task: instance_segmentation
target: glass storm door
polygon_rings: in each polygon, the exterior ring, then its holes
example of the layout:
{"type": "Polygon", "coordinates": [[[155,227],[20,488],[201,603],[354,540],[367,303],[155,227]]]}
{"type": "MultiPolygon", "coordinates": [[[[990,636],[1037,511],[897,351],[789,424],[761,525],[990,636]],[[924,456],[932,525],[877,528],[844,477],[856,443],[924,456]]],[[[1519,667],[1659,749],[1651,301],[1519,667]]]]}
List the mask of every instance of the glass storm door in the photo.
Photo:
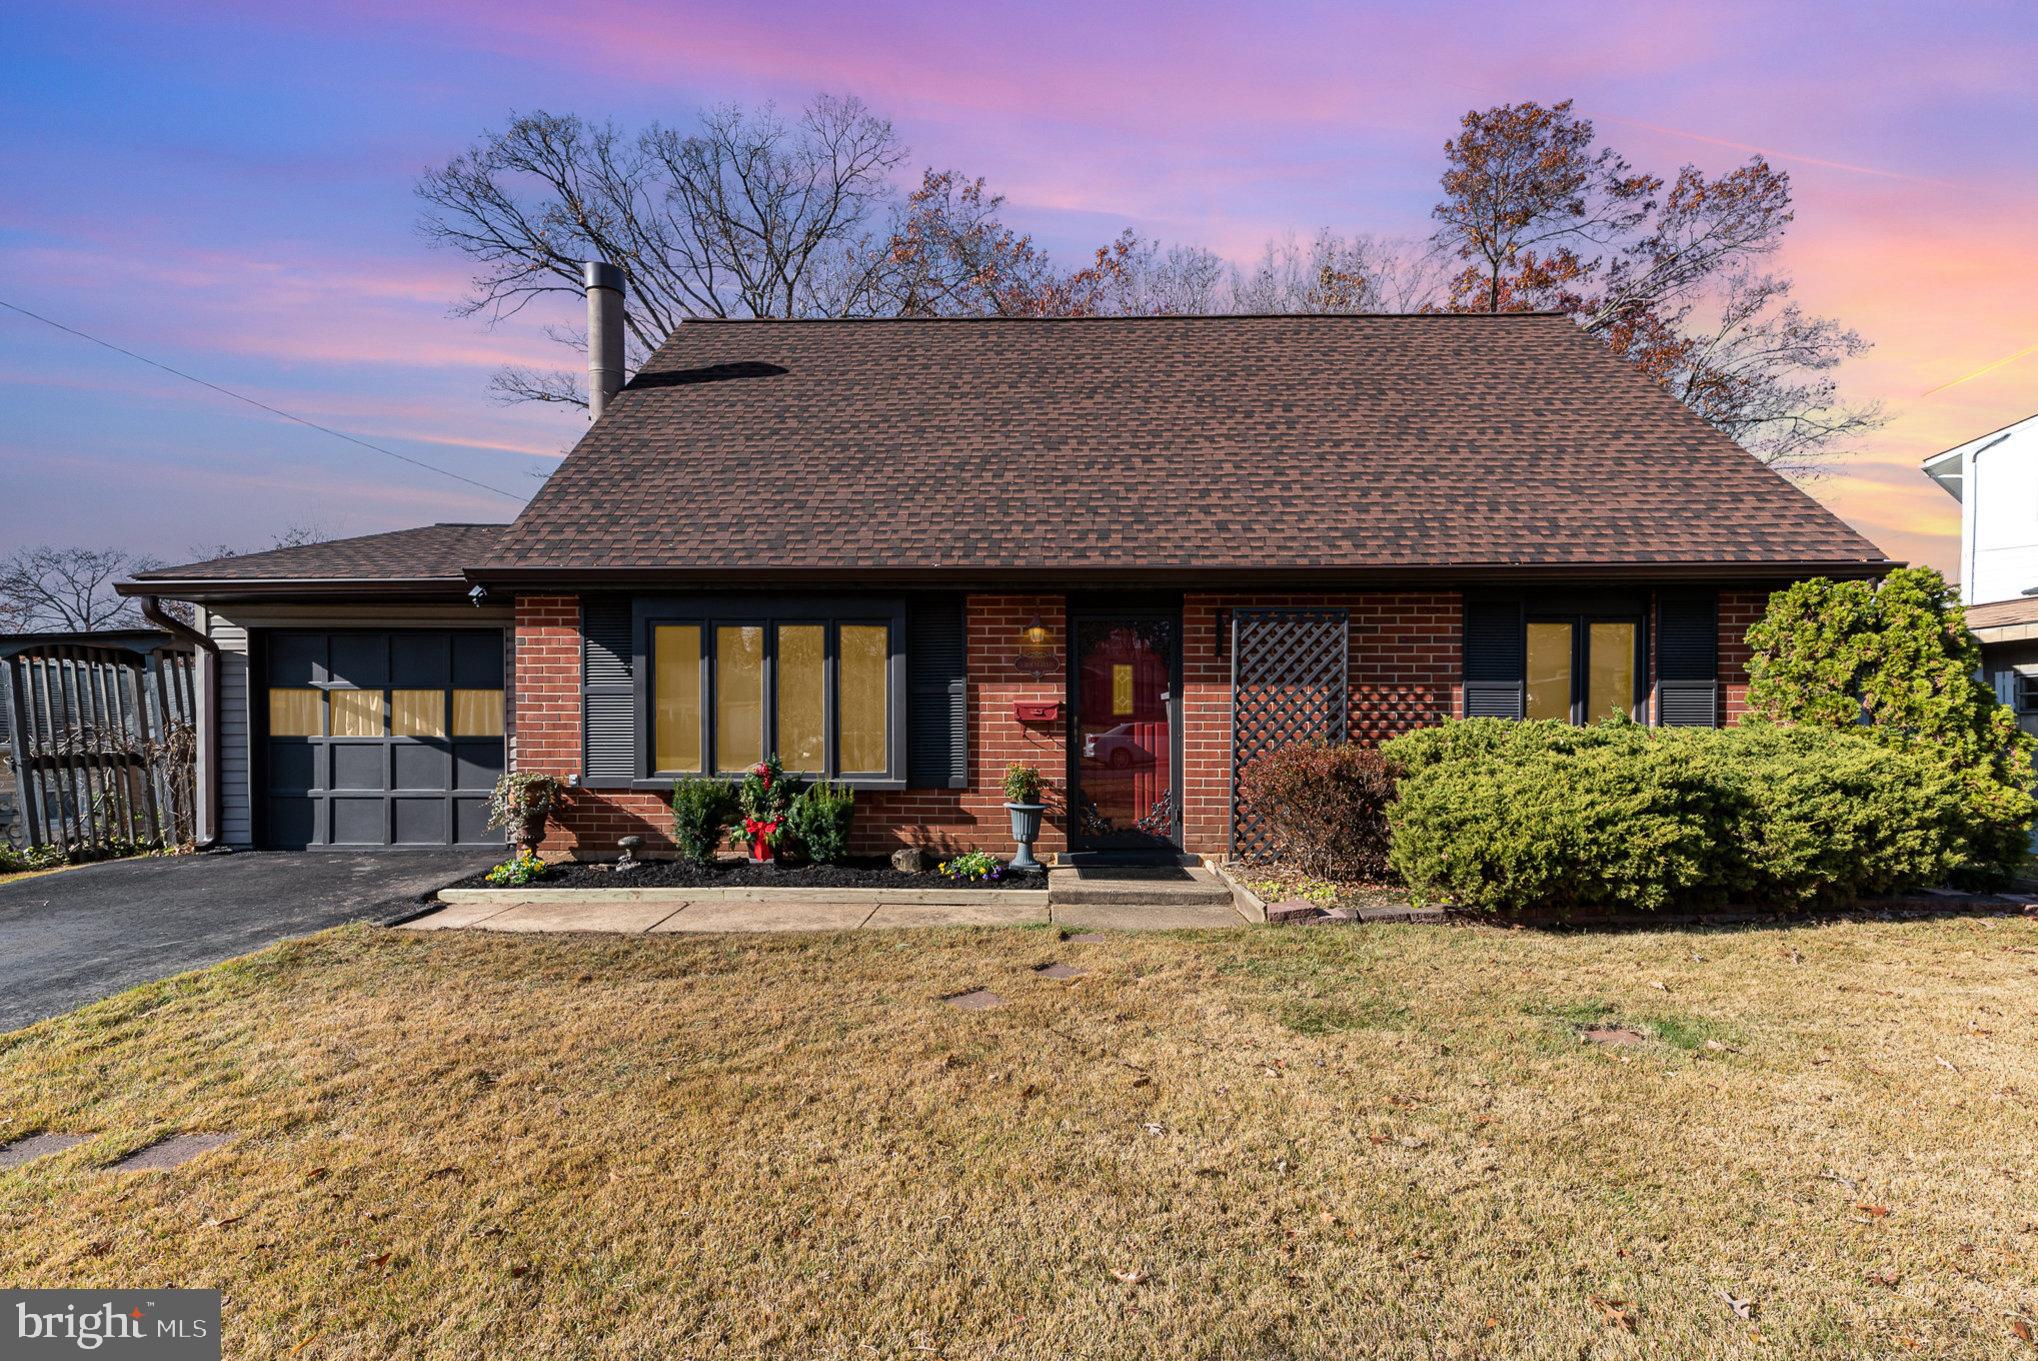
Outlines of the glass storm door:
{"type": "Polygon", "coordinates": [[[1173,737],[1177,687],[1178,620],[1166,616],[1077,618],[1075,623],[1072,692],[1075,698],[1071,761],[1072,817],[1077,848],[1171,851],[1179,846],[1180,803],[1173,737]]]}

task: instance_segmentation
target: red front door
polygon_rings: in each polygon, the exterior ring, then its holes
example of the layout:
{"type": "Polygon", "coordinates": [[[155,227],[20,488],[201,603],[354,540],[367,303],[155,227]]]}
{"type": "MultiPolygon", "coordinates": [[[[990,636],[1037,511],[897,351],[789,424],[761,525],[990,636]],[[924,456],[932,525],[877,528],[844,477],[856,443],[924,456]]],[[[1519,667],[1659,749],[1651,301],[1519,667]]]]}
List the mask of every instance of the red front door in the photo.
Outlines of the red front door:
{"type": "Polygon", "coordinates": [[[1074,733],[1071,792],[1073,829],[1077,848],[1173,850],[1179,846],[1179,812],[1173,742],[1178,624],[1173,616],[1082,617],[1075,620],[1074,733]]]}

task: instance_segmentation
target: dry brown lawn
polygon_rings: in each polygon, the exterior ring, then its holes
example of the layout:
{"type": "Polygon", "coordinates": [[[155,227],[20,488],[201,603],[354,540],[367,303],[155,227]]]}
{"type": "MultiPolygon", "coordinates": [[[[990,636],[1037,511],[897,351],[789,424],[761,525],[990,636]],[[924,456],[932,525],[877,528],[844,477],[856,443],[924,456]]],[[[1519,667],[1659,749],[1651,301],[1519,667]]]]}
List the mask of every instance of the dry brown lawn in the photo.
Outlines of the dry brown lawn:
{"type": "Polygon", "coordinates": [[[2038,921],[1973,919],[1584,936],[1474,929],[1362,928],[1123,936],[1077,945],[1046,929],[705,938],[516,937],[343,929],[156,986],[0,1038],[0,1137],[57,1129],[98,1135],[79,1149],[0,1175],[0,1285],[213,1285],[225,1291],[227,1355],[241,1357],[1826,1358],[2027,1356],[2038,1305],[2038,921]],[[111,1174],[102,1165],[166,1133],[238,1130],[228,1148],[171,1173],[111,1174]],[[1006,995],[1005,1008],[968,1014],[939,999],[981,985],[1006,995]],[[1578,1037],[1591,1022],[1625,1024],[1644,1039],[1617,1049],[1578,1037]],[[1066,984],[1030,972],[1054,959],[1091,970],[1066,984]]]}

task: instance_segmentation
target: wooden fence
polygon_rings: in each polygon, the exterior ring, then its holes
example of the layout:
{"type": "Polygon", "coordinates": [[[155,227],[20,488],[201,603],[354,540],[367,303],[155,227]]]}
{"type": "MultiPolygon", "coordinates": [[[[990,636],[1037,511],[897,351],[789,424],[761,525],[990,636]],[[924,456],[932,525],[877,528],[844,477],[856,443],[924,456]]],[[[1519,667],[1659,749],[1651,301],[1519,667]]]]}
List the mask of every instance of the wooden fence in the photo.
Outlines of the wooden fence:
{"type": "Polygon", "coordinates": [[[0,659],[0,683],[6,687],[8,758],[18,810],[16,836],[29,845],[50,845],[74,854],[136,846],[173,847],[194,839],[196,802],[195,668],[191,650],[175,646],[102,646],[68,641],[18,644],[0,659]]]}

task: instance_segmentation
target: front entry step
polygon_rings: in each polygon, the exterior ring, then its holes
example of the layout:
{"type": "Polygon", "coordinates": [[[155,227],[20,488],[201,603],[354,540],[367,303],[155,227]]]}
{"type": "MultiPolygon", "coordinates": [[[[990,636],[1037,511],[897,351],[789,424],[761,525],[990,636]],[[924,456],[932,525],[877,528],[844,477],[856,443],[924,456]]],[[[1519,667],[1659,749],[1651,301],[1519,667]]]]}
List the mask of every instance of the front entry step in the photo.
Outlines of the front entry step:
{"type": "Polygon", "coordinates": [[[1056,867],[1049,870],[1049,908],[1079,905],[1157,905],[1180,906],[1229,905],[1233,901],[1231,889],[1205,868],[1173,866],[1089,866],[1081,867],[1056,867]]]}

